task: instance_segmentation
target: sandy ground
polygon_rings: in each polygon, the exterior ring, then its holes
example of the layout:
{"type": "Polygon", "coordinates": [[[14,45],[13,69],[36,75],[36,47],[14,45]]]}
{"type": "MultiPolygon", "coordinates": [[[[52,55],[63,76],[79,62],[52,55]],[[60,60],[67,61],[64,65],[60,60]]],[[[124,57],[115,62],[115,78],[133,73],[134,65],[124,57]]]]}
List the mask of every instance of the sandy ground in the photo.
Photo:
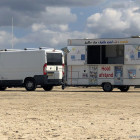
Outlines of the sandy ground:
{"type": "Polygon", "coordinates": [[[56,87],[50,92],[44,92],[43,89],[38,89],[34,92],[28,92],[23,88],[15,88],[9,89],[0,92],[0,140],[13,140],[17,139],[34,140],[85,140],[89,139],[108,140],[122,140],[135,139],[140,140],[140,89],[135,89],[131,88],[129,92],[125,92],[123,93],[118,90],[117,89],[110,93],[103,92],[101,88],[75,88],[69,87],[62,91],[60,87],[56,87]]]}

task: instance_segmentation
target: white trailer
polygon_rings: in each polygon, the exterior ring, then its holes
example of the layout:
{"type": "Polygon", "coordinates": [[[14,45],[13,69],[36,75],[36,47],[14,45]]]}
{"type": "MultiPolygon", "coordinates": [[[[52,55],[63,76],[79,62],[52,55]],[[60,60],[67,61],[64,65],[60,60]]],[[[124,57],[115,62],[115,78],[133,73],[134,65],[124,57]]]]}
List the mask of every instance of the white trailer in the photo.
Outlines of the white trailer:
{"type": "Polygon", "coordinates": [[[113,88],[118,88],[123,92],[128,90],[130,86],[140,87],[140,38],[138,37],[130,37],[132,38],[111,39],[113,38],[107,39],[69,39],[68,41],[68,45],[67,47],[69,51],[67,54],[67,63],[65,81],[66,86],[102,86],[104,91],[109,92],[113,90],[113,88]]]}
{"type": "Polygon", "coordinates": [[[7,86],[8,87],[25,87],[27,91],[31,91],[35,90],[38,85],[44,88],[44,90],[48,91],[52,89],[54,85],[55,86],[61,85],[63,79],[64,71],[64,61],[63,52],[60,50],[51,49],[39,48],[40,49],[35,49],[15,50],[1,50],[0,53],[0,90],[5,90],[7,86]]]}

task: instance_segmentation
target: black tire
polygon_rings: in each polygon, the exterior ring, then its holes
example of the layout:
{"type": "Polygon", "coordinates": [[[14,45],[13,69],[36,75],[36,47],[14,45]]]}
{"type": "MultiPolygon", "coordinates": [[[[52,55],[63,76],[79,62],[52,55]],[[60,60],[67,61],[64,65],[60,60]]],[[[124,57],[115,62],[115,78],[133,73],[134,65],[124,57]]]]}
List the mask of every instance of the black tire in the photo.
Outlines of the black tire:
{"type": "Polygon", "coordinates": [[[36,84],[34,79],[26,79],[24,85],[25,85],[25,89],[28,91],[35,91],[36,87],[36,84]]]}
{"type": "Polygon", "coordinates": [[[53,86],[47,85],[48,86],[43,86],[43,89],[46,91],[51,91],[53,88],[53,86]]]}
{"type": "Polygon", "coordinates": [[[113,86],[109,83],[104,83],[103,86],[103,90],[106,92],[111,92],[113,90],[113,86]]]}
{"type": "Polygon", "coordinates": [[[7,87],[0,87],[0,91],[5,91],[7,87]]]}
{"type": "Polygon", "coordinates": [[[122,91],[120,92],[127,92],[129,90],[130,86],[122,86],[118,88],[122,91]]]}

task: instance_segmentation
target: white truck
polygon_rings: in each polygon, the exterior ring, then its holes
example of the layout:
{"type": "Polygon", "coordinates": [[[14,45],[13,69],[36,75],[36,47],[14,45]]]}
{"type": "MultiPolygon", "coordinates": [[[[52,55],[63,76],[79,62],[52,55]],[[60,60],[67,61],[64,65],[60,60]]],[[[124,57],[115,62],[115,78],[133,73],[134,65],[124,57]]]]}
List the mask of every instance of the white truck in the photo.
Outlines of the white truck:
{"type": "Polygon", "coordinates": [[[139,37],[122,38],[118,39],[118,38],[111,39],[113,38],[107,39],[69,39],[67,48],[69,51],[67,54],[67,63],[65,79],[65,85],[68,86],[102,86],[102,87],[105,92],[109,92],[113,90],[113,88],[117,88],[124,92],[128,91],[130,86],[140,87],[140,37],[138,36],[139,37]]]}
{"type": "Polygon", "coordinates": [[[50,90],[55,86],[61,85],[62,83],[64,72],[64,56],[62,51],[60,50],[51,49],[39,48],[40,49],[35,49],[15,50],[1,50],[0,53],[0,90],[5,90],[7,86],[8,87],[25,87],[27,91],[33,91],[35,90],[37,86],[42,86],[45,91],[49,91],[50,90]]]}

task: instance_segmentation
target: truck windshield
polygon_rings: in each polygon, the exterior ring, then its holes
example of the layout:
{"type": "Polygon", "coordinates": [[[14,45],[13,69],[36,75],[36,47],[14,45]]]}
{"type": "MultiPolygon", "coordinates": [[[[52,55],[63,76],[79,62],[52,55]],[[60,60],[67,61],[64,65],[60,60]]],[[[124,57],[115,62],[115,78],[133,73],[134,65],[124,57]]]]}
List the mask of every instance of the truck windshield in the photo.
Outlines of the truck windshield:
{"type": "Polygon", "coordinates": [[[47,53],[47,64],[50,65],[62,65],[62,54],[60,53],[47,53]]]}

